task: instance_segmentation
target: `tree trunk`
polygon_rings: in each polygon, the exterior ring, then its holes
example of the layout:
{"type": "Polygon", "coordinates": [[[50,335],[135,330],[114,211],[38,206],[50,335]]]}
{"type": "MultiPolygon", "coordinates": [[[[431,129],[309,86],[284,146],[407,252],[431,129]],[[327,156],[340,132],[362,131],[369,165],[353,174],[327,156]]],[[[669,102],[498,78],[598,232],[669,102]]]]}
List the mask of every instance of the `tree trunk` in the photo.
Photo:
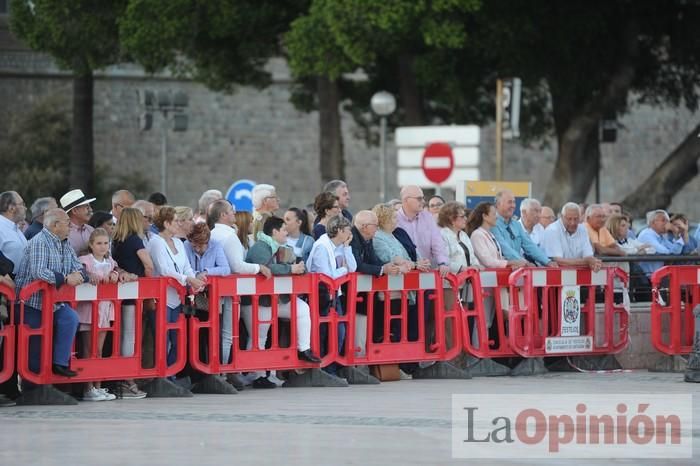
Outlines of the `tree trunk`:
{"type": "Polygon", "coordinates": [[[319,102],[320,155],[320,170],[323,183],[336,179],[345,179],[345,166],[339,105],[340,101],[340,94],[338,82],[320,76],[317,80],[317,90],[319,102]]]}
{"type": "Polygon", "coordinates": [[[88,197],[95,194],[94,164],[93,129],[93,78],[92,71],[82,75],[75,75],[73,79],[73,125],[71,138],[70,189],[82,189],[88,197]]]}
{"type": "Polygon", "coordinates": [[[420,91],[418,86],[413,68],[413,56],[405,53],[399,56],[398,61],[399,95],[401,106],[405,113],[404,122],[405,126],[420,126],[425,124],[423,105],[420,91]]]}
{"type": "Polygon", "coordinates": [[[681,144],[674,149],[654,172],[633,192],[622,201],[625,208],[635,215],[639,216],[650,210],[660,208],[666,209],[670,204],[674,195],[682,189],[684,185],[699,173],[697,161],[700,157],[700,139],[698,135],[700,131],[700,125],[697,125],[690,133],[681,144]]]}

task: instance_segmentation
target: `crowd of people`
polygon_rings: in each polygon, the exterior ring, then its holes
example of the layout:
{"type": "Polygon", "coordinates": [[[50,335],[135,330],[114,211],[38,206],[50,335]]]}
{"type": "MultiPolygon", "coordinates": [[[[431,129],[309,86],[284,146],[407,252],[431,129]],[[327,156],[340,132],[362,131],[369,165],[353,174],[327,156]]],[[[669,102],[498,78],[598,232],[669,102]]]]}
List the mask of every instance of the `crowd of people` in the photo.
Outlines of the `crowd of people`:
{"type": "MultiPolygon", "coordinates": [[[[74,188],[58,200],[47,196],[34,200],[29,210],[17,191],[0,193],[0,283],[19,289],[38,279],[57,287],[134,281],[141,277],[172,276],[195,295],[194,307],[209,313],[208,301],[203,298],[209,276],[255,273],[265,277],[313,272],[337,278],[355,271],[375,276],[403,274],[412,270],[437,271],[441,277],[473,268],[584,266],[597,271],[604,265],[600,257],[652,254],[696,254],[700,231],[691,236],[687,216],[654,209],[646,215],[647,227],[637,234],[632,230],[632,218],[619,203],[585,205],[567,202],[558,213],[534,199],[521,200],[517,217],[515,195],[507,189],[496,193],[493,202],[483,202],[470,209],[459,201],[447,201],[437,194],[426,198],[420,186],[403,186],[399,198],[351,214],[349,186],[341,180],[332,180],[309,206],[280,209],[280,199],[274,186],[260,183],[252,190],[254,212],[240,212],[216,190],[204,191],[195,210],[185,206],[170,206],[161,192],[139,200],[126,189],[113,193],[110,212],[91,210],[95,199],[74,188]]],[[[101,356],[107,331],[91,332],[92,327],[109,328],[116,312],[121,312],[120,355],[133,356],[135,344],[135,302],[125,300],[117,310],[112,302],[100,302],[95,313],[91,303],[81,303],[75,310],[66,302],[54,309],[53,372],[69,378],[77,374],[70,366],[71,351],[79,334],[79,357],[101,356]]],[[[295,296],[297,358],[318,365],[329,344],[323,328],[321,355],[311,350],[311,312],[326,315],[331,307],[341,314],[345,312],[340,294],[323,287],[319,289],[319,309],[310,309],[308,301],[295,296]]],[[[272,308],[270,297],[262,296],[258,304],[258,329],[254,328],[252,299],[242,296],[240,314],[248,336],[245,347],[263,349],[267,346],[272,308]]],[[[221,362],[230,361],[232,340],[232,299],[221,299],[221,362]]],[[[276,388],[275,375],[263,371],[245,379],[228,379],[239,388],[246,381],[256,388],[276,388]]],[[[96,381],[84,385],[83,401],[108,401],[116,396],[96,381]]],[[[26,301],[24,322],[35,329],[41,322],[41,298],[35,295],[26,301]]],[[[171,287],[167,295],[167,322],[177,322],[185,304],[171,287]]],[[[401,339],[399,321],[392,320],[388,336],[384,334],[383,318],[375,318],[372,339],[401,339]]],[[[133,379],[118,383],[121,398],[139,399],[146,396],[133,379]]],[[[416,295],[409,295],[408,339],[417,340],[416,295]]],[[[292,297],[280,295],[276,306],[279,319],[291,319],[292,297]]],[[[631,265],[645,281],[663,262],[649,261],[631,265]]],[[[179,350],[175,331],[168,331],[167,364],[174,364],[179,350]]],[[[39,347],[32,343],[29,358],[31,371],[39,371],[39,347]]],[[[391,297],[390,313],[401,313],[401,301],[391,297]]],[[[7,318],[12,306],[6,302],[0,321],[7,318]]],[[[344,327],[338,329],[339,348],[345,341],[344,327]]],[[[356,346],[364,348],[363,332],[358,332],[356,346]]],[[[336,375],[338,368],[332,365],[322,369],[336,375]]],[[[496,309],[488,311],[490,326],[496,309]]],[[[144,310],[155,305],[144,301],[144,310]]],[[[410,373],[411,365],[401,367],[410,373]]]]}

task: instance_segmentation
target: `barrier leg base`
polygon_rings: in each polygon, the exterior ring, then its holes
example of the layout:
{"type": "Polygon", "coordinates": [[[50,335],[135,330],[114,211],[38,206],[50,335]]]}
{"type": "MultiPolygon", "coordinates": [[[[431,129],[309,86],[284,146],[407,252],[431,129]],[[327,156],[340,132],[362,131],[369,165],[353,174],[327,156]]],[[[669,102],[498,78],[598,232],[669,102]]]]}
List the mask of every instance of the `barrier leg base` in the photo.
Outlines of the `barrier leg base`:
{"type": "Polygon", "coordinates": [[[226,395],[231,394],[237,394],[238,390],[223,378],[215,375],[208,375],[194,384],[191,389],[192,393],[205,394],[222,394],[226,395]]]}
{"type": "Polygon", "coordinates": [[[235,373],[231,373],[226,375],[226,379],[228,383],[234,387],[237,391],[241,391],[245,389],[246,383],[240,374],[235,373]]]}
{"type": "Polygon", "coordinates": [[[459,368],[448,362],[437,362],[428,367],[416,369],[412,374],[413,379],[471,379],[472,377],[469,370],[459,368]]]}
{"type": "Polygon", "coordinates": [[[28,390],[24,390],[21,395],[16,401],[17,405],[77,405],[78,401],[68,394],[57,389],[52,385],[40,385],[28,390]]]}
{"type": "Polygon", "coordinates": [[[513,376],[524,376],[539,375],[544,374],[549,372],[544,364],[543,358],[526,358],[520,362],[517,366],[512,369],[510,375],[513,376]]]}
{"type": "Polygon", "coordinates": [[[573,356],[568,359],[570,363],[576,370],[591,371],[613,371],[622,369],[622,366],[614,355],[602,355],[598,356],[573,356]]]}
{"type": "Polygon", "coordinates": [[[700,383],[700,352],[697,351],[698,345],[698,337],[696,333],[696,345],[694,349],[694,352],[690,353],[689,360],[688,358],[687,368],[684,375],[684,381],[691,383],[700,383]]]}
{"type": "Polygon", "coordinates": [[[653,366],[648,369],[649,372],[664,372],[681,373],[685,372],[688,366],[688,360],[682,356],[678,355],[672,355],[674,356],[667,355],[669,356],[663,356],[656,361],[653,366]]]}
{"type": "Polygon", "coordinates": [[[298,374],[294,371],[290,372],[287,380],[284,385],[284,387],[349,387],[347,380],[346,380],[328,373],[319,369],[306,370],[303,374],[298,374]]]}
{"type": "Polygon", "coordinates": [[[348,383],[353,385],[358,384],[381,384],[380,380],[370,374],[368,366],[359,366],[355,367],[351,366],[347,366],[340,370],[339,373],[341,376],[347,379],[348,383]]]}
{"type": "Polygon", "coordinates": [[[571,361],[568,357],[564,356],[557,356],[553,357],[549,357],[544,360],[546,369],[551,372],[577,372],[577,369],[572,365],[573,361],[571,361]]]}
{"type": "Polygon", "coordinates": [[[194,395],[190,391],[164,378],[157,378],[141,387],[142,390],[147,392],[148,397],[191,397],[194,395]]]}
{"type": "Polygon", "coordinates": [[[465,361],[465,369],[468,370],[472,377],[482,377],[505,376],[510,375],[511,369],[490,359],[481,359],[470,356],[468,356],[465,361]]]}

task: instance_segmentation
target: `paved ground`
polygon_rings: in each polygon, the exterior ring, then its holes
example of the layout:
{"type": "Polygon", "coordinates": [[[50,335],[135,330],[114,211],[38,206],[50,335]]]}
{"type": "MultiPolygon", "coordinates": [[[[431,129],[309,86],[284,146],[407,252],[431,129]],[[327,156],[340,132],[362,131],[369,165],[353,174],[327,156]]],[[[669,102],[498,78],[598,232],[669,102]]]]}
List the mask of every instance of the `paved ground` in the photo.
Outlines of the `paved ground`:
{"type": "MultiPolygon", "coordinates": [[[[681,393],[700,394],[700,385],[682,383],[682,375],[636,372],[619,374],[583,374],[561,373],[535,377],[476,378],[471,380],[415,380],[345,388],[311,388],[244,391],[237,395],[199,395],[186,399],[155,399],[86,403],[75,406],[43,406],[0,408],[0,465],[124,465],[293,464],[316,465],[352,464],[424,464],[592,464],[592,460],[513,461],[451,460],[451,394],[527,393],[531,394],[588,393],[667,393],[671,396],[681,393]]],[[[663,462],[673,464],[700,464],[700,410],[697,401],[694,408],[694,459],[663,462]]],[[[605,460],[605,464],[661,464],[661,461],[605,460]]]]}

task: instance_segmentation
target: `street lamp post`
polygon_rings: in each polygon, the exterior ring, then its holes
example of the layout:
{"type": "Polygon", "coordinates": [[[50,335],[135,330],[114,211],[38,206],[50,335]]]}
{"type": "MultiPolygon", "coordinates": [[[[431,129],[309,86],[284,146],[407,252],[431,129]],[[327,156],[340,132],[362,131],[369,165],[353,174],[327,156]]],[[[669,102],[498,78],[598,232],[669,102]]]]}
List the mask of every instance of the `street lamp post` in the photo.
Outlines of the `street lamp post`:
{"type": "Polygon", "coordinates": [[[375,114],[380,115],[380,146],[381,152],[379,168],[380,170],[380,197],[382,202],[386,202],[387,182],[386,176],[387,172],[386,165],[386,150],[387,128],[387,117],[395,111],[396,107],[396,101],[394,97],[391,93],[384,91],[379,91],[372,96],[371,101],[371,107],[375,114]]]}
{"type": "Polygon", "coordinates": [[[156,93],[149,90],[138,92],[140,106],[145,110],[139,117],[141,131],[147,131],[151,129],[153,124],[153,113],[159,110],[163,118],[161,127],[162,129],[160,170],[161,180],[161,193],[167,194],[168,177],[167,170],[168,130],[171,129],[176,132],[182,132],[187,130],[188,124],[188,115],[184,112],[188,106],[188,95],[181,91],[173,92],[163,90],[156,93]]]}

